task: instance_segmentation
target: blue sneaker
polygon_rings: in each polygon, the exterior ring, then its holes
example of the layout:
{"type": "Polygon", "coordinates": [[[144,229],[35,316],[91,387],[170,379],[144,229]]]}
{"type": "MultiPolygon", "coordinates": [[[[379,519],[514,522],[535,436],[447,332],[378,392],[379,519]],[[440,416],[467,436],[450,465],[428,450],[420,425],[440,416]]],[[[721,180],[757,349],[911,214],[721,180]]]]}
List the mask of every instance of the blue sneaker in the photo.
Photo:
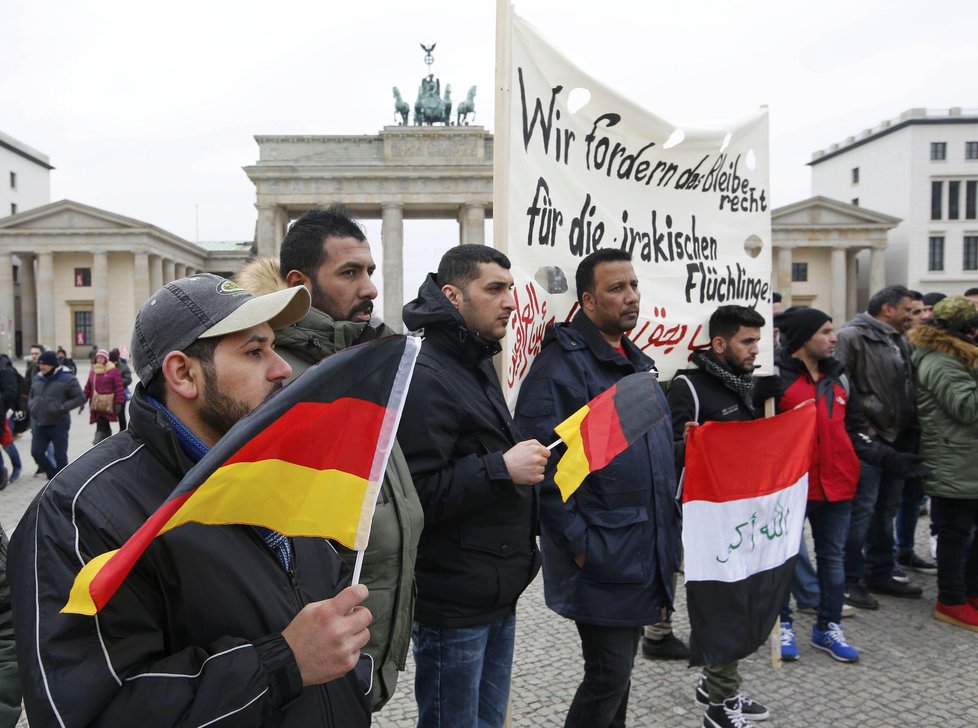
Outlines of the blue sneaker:
{"type": "Polygon", "coordinates": [[[857,662],[860,654],[852,647],[846,641],[841,624],[833,623],[828,623],[827,628],[823,630],[819,629],[817,624],[813,626],[811,643],[813,647],[828,653],[836,660],[844,662],[857,662]]]}
{"type": "Polygon", "coordinates": [[[799,660],[799,654],[796,643],[795,636],[793,629],[793,623],[790,621],[781,621],[780,626],[781,656],[782,661],[795,661],[799,660]]]}

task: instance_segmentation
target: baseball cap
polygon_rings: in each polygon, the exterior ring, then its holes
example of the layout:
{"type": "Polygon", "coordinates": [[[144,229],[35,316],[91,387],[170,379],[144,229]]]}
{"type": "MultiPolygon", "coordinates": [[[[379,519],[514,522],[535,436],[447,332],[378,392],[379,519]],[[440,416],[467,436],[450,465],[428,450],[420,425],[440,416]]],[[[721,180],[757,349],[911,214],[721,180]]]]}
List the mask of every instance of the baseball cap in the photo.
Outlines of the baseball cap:
{"type": "Polygon", "coordinates": [[[305,286],[298,286],[256,297],[228,279],[210,273],[203,273],[173,281],[162,287],[141,306],[135,320],[131,348],[131,356],[136,374],[145,383],[161,370],[163,361],[169,352],[185,350],[197,339],[219,337],[267,322],[275,330],[299,321],[310,309],[310,296],[305,286]]]}

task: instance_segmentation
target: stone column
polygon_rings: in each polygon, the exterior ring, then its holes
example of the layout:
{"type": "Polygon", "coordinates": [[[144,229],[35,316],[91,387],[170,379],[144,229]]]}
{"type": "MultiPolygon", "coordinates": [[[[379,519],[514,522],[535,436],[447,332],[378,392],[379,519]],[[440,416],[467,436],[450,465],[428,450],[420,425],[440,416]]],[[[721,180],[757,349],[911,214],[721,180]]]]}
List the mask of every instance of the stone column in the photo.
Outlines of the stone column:
{"type": "Polygon", "coordinates": [[[37,318],[37,296],[35,270],[35,255],[21,253],[17,255],[21,260],[20,275],[20,304],[21,314],[20,327],[22,334],[22,347],[23,351],[29,352],[29,347],[38,341],[37,318]]]}
{"type": "Polygon", "coordinates": [[[93,316],[93,343],[100,347],[110,348],[109,309],[110,304],[108,278],[108,257],[106,252],[95,252],[93,256],[92,287],[94,299],[93,316]]]}
{"type": "Polygon", "coordinates": [[[162,285],[164,285],[175,280],[175,265],[173,260],[169,259],[163,259],[162,265],[163,269],[163,281],[162,285]]]}
{"type": "Polygon", "coordinates": [[[775,290],[782,294],[782,303],[784,308],[789,308],[792,304],[792,261],[793,253],[791,248],[786,247],[776,248],[777,256],[777,264],[775,280],[775,290]]]}
{"type": "Polygon", "coordinates": [[[871,296],[886,285],[886,280],[884,254],[884,249],[880,247],[871,247],[870,264],[869,287],[869,295],[871,296]]]}
{"type": "Polygon", "coordinates": [[[460,221],[460,240],[462,244],[485,244],[485,208],[481,205],[464,205],[460,211],[459,217],[460,221]]]}
{"type": "Polygon", "coordinates": [[[846,319],[847,274],[846,255],[846,248],[834,247],[831,251],[830,285],[831,289],[830,302],[831,308],[830,313],[836,326],[840,326],[846,319]]]}
{"type": "Polygon", "coordinates": [[[846,307],[846,314],[847,320],[856,313],[858,304],[858,281],[857,258],[858,250],[850,249],[847,253],[847,278],[846,307]]]}
{"type": "Polygon", "coordinates": [[[382,210],[382,228],[381,232],[383,251],[384,309],[383,315],[385,323],[398,333],[402,331],[401,315],[403,304],[403,210],[401,205],[383,205],[382,210]]]}
{"type": "Polygon", "coordinates": [[[174,267],[174,279],[178,279],[186,277],[187,266],[184,264],[176,263],[174,267]]]}
{"type": "Polygon", "coordinates": [[[38,269],[36,297],[37,302],[38,320],[37,341],[25,342],[25,347],[33,343],[39,343],[49,348],[56,346],[55,337],[54,310],[54,283],[53,254],[45,252],[38,254],[38,269]]]}
{"type": "Polygon", "coordinates": [[[14,333],[16,325],[14,313],[14,291],[13,256],[8,252],[2,252],[0,256],[0,326],[4,332],[0,337],[0,352],[8,354],[13,359],[14,333]]]}
{"type": "Polygon", "coordinates": [[[270,204],[258,205],[258,219],[256,229],[256,237],[257,255],[262,256],[268,256],[277,257],[283,239],[287,230],[289,219],[288,212],[281,206],[270,204]]]}
{"type": "Polygon", "coordinates": [[[150,296],[163,286],[163,259],[159,256],[155,255],[151,255],[149,259],[150,271],[150,296]]]}
{"type": "Polygon", "coordinates": [[[156,289],[151,289],[151,281],[149,257],[148,253],[144,252],[134,252],[134,303],[133,316],[156,289]]]}

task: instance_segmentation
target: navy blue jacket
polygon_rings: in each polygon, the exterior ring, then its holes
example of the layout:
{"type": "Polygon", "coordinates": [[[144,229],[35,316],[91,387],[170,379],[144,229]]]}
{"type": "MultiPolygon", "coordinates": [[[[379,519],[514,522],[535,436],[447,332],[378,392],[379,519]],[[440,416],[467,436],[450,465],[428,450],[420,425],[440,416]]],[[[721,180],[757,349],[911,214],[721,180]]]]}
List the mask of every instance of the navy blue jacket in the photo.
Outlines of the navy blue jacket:
{"type": "MultiPolygon", "coordinates": [[[[567,503],[563,503],[553,478],[559,456],[551,457],[540,493],[541,535],[546,603],[556,612],[575,621],[602,626],[639,626],[663,620],[662,608],[672,608],[673,577],[679,565],[680,512],[675,500],[676,487],[671,420],[665,397],[656,382],[654,395],[662,410],[657,425],[604,468],[589,475],[567,503]],[[583,569],[578,567],[573,558],[582,552],[588,555],[583,569]]],[[[653,361],[626,339],[622,340],[627,359],[610,346],[587,317],[579,312],[570,324],[556,324],[547,331],[542,348],[521,388],[515,418],[523,434],[548,444],[557,438],[552,428],[626,375],[654,369],[653,361]]],[[[561,446],[555,455],[564,454],[561,446]]]]}

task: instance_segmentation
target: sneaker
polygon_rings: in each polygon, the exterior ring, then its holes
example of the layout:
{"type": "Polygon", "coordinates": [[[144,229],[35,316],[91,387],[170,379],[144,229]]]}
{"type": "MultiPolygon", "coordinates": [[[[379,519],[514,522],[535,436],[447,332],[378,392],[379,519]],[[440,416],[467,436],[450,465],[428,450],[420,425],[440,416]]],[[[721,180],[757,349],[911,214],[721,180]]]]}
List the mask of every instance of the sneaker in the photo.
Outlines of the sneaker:
{"type": "Polygon", "coordinates": [[[929,538],[930,553],[933,559],[937,560],[937,536],[932,534],[929,538]]]}
{"type": "Polygon", "coordinates": [[[911,552],[908,554],[902,554],[897,556],[897,562],[902,568],[921,573],[928,574],[937,574],[937,567],[935,563],[929,562],[919,557],[915,553],[911,552]]]}
{"type": "Polygon", "coordinates": [[[845,585],[844,598],[845,603],[859,609],[872,610],[876,610],[880,607],[878,600],[870,594],[862,584],[849,584],[845,585]]]}
{"type": "MultiPolygon", "coordinates": [[[[934,616],[935,619],[967,629],[971,631],[978,632],[978,610],[969,603],[958,605],[946,605],[938,601],[936,605],[934,616]]],[[[971,602],[978,601],[972,598],[971,602]]]]}
{"type": "Polygon", "coordinates": [[[798,661],[799,655],[795,639],[793,628],[793,623],[789,621],[788,622],[782,621],[780,625],[781,657],[783,661],[798,661]]]}
{"type": "Polygon", "coordinates": [[[839,661],[853,663],[858,661],[859,655],[857,651],[846,642],[841,624],[829,622],[825,630],[818,629],[818,625],[813,625],[811,645],[817,649],[827,652],[835,659],[839,661]]]}
{"type": "Polygon", "coordinates": [[[901,598],[922,598],[922,588],[895,580],[891,577],[879,579],[866,579],[867,587],[871,592],[888,595],[901,598]]]}
{"type": "Polygon", "coordinates": [[[649,659],[678,660],[689,660],[689,651],[687,645],[673,634],[669,635],[659,640],[655,640],[643,637],[642,644],[642,652],[645,657],[649,659]]]}
{"type": "Polygon", "coordinates": [[[10,479],[9,477],[9,482],[12,483],[18,480],[20,476],[22,471],[20,467],[14,467],[11,472],[10,479]]]}
{"type": "Polygon", "coordinates": [[[754,724],[747,718],[742,709],[742,696],[738,695],[719,704],[710,704],[707,709],[703,723],[704,728],[754,728],[754,724]]]}
{"type": "MultiPolygon", "coordinates": [[[[769,718],[769,712],[766,707],[741,693],[735,697],[740,699],[741,705],[741,712],[746,718],[761,721],[763,721],[769,718]]],[[[706,686],[706,676],[701,673],[698,679],[694,697],[696,706],[706,711],[710,705],[709,698],[706,686]]]]}
{"type": "Polygon", "coordinates": [[[907,575],[903,570],[898,564],[894,563],[891,574],[892,580],[903,583],[909,583],[909,579],[907,575]]]}
{"type": "MultiPolygon", "coordinates": [[[[849,618],[856,615],[857,611],[852,605],[844,603],[841,610],[841,618],[849,618]]],[[[802,607],[796,609],[797,612],[813,616],[817,616],[817,607],[802,607]]]]}

